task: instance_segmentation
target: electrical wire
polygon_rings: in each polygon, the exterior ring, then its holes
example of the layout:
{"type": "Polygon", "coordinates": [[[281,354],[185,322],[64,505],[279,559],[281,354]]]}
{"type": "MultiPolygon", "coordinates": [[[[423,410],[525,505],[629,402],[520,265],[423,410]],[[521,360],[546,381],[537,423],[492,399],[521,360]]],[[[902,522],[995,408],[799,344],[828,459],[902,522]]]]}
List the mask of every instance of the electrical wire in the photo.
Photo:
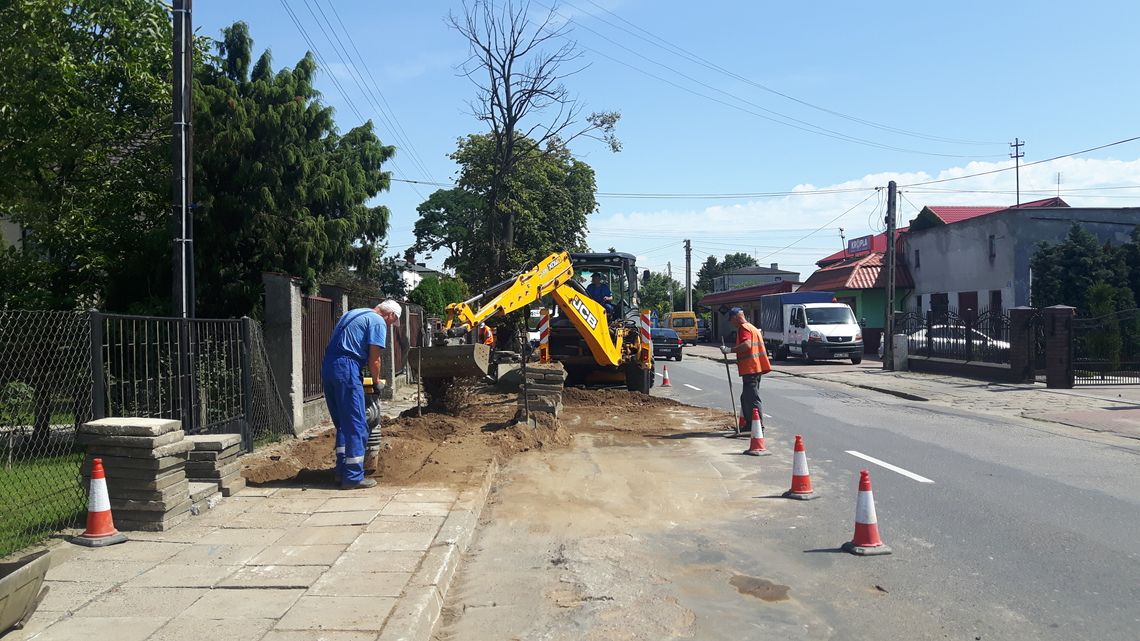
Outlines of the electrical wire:
{"type": "Polygon", "coordinates": [[[765,255],[757,260],[761,262],[768,258],[794,246],[826,228],[842,218],[863,204],[873,196],[878,193],[881,188],[876,188],[875,192],[869,195],[859,202],[814,230],[789,244],[777,251],[765,255]]]}
{"type": "MultiPolygon", "coordinates": [[[[642,199],[732,199],[827,195],[864,192],[878,188],[868,187],[842,188],[769,192],[706,193],[663,193],[613,192],[596,192],[595,197],[642,199]]],[[[392,181],[421,185],[452,188],[457,187],[457,183],[447,183],[432,181],[426,181],[392,177],[392,181]]]]}
{"type": "Polygon", "coordinates": [[[723,74],[733,79],[816,110],[854,122],[894,133],[937,142],[968,145],[1005,145],[1005,142],[966,140],[924,134],[882,124],[817,105],[767,86],[736,73],[685,49],[639,26],[592,0],[587,0],[590,4],[639,31],[649,36],[652,40],[580,9],[570,2],[563,0],[564,4],[595,19],[640,39],[663,50],[700,65],[723,74]]]}

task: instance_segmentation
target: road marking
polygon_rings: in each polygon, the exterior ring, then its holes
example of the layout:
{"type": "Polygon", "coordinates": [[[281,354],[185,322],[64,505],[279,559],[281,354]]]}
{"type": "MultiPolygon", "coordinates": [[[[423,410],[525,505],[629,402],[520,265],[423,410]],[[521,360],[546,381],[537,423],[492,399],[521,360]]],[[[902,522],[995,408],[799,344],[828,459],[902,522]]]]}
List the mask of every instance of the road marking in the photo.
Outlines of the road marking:
{"type": "Polygon", "coordinates": [[[659,372],[654,372],[657,377],[662,377],[662,374],[659,372]]]}
{"type": "Polygon", "coordinates": [[[689,388],[695,391],[702,391],[701,388],[696,387],[687,383],[682,385],[689,388]]]}
{"type": "Polygon", "coordinates": [[[848,450],[847,453],[858,458],[860,458],[889,470],[893,471],[921,483],[935,483],[930,479],[904,469],[856,451],[848,450]]]}
{"type": "Polygon", "coordinates": [[[773,416],[769,414],[766,413],[762,415],[766,418],[773,418],[773,416]]]}

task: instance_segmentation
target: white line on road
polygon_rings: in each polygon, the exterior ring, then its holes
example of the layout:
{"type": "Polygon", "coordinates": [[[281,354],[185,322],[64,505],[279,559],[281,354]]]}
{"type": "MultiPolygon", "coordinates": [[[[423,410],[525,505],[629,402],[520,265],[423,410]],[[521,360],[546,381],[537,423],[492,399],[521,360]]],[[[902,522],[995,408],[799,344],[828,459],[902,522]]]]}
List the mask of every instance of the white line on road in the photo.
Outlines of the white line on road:
{"type": "Polygon", "coordinates": [[[848,450],[847,453],[858,458],[860,458],[889,470],[893,471],[921,483],[935,483],[930,479],[904,469],[856,451],[848,450]]]}
{"type": "Polygon", "coordinates": [[[687,384],[683,384],[684,386],[689,388],[695,391],[702,391],[702,389],[686,383],[687,384]]]}
{"type": "Polygon", "coordinates": [[[662,377],[662,374],[659,372],[654,372],[657,377],[662,377]]]}
{"type": "Polygon", "coordinates": [[[773,418],[773,416],[769,414],[766,413],[762,415],[766,418],[773,418]]]}

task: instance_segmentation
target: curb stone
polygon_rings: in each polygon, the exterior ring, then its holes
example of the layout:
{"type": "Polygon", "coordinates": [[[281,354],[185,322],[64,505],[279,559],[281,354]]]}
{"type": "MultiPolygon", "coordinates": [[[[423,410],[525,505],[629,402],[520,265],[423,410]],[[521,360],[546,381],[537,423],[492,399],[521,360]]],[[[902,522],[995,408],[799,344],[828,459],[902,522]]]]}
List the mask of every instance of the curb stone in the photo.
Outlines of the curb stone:
{"type": "Polygon", "coordinates": [[[444,600],[460,562],[474,536],[475,529],[499,470],[498,460],[493,457],[486,469],[479,487],[461,492],[402,596],[385,623],[378,641],[430,641],[441,616],[444,600]]]}

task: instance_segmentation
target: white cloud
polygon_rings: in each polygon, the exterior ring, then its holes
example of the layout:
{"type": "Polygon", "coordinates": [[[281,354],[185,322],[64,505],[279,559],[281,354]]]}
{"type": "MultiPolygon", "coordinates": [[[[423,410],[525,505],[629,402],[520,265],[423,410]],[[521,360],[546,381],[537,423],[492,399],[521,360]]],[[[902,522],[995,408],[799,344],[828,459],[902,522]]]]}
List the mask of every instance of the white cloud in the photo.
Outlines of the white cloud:
{"type": "MultiPolygon", "coordinates": [[[[882,215],[886,197],[873,195],[874,187],[885,187],[892,178],[900,185],[899,224],[904,226],[924,205],[1013,205],[1015,201],[1013,170],[943,183],[908,187],[917,183],[979,173],[1012,166],[1012,160],[998,163],[980,162],[945,169],[932,176],[924,172],[870,174],[832,185],[800,184],[788,190],[797,192],[857,188],[858,192],[751,199],[692,208],[677,200],[679,206],[644,211],[636,208],[639,201],[601,198],[603,212],[619,210],[612,214],[599,214],[591,218],[589,241],[593,247],[614,246],[646,257],[651,268],[672,259],[675,270],[682,253],[679,246],[661,247],[690,237],[695,251],[694,265],[703,261],[703,255],[742,251],[754,254],[763,262],[777,262],[801,270],[804,278],[814,269],[814,262],[828,253],[827,247],[839,248],[838,227],[844,227],[848,239],[882,230],[882,215]],[[825,227],[787,250],[780,249],[821,227],[825,227]]],[[[1073,207],[1109,207],[1140,206],[1140,160],[1068,158],[1020,169],[1021,202],[1053,196],[1057,193],[1056,174],[1061,173],[1060,195],[1073,207]],[[1121,186],[1137,186],[1133,189],[1097,189],[1121,186]]]]}

